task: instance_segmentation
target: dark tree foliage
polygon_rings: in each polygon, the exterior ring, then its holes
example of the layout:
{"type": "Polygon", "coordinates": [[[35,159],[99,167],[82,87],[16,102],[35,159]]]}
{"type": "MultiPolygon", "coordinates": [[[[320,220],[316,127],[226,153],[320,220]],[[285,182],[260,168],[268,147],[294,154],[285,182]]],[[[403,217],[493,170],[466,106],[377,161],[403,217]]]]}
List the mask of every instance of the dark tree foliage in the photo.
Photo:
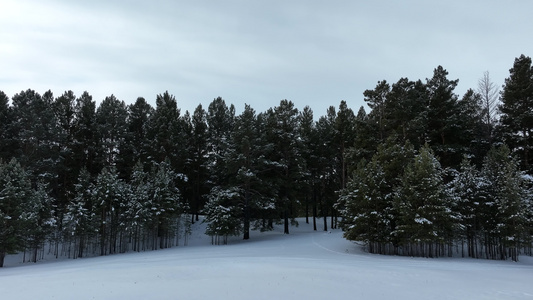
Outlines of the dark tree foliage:
{"type": "Polygon", "coordinates": [[[340,185],[339,189],[344,188],[346,184],[347,174],[347,164],[345,158],[346,152],[348,148],[354,146],[354,141],[353,143],[355,132],[355,116],[353,112],[347,105],[345,101],[341,101],[337,115],[335,121],[335,143],[337,144],[338,158],[339,164],[338,169],[338,173],[340,177],[340,185]]]}
{"type": "Polygon", "coordinates": [[[92,100],[92,96],[88,92],[84,92],[80,97],[76,99],[74,129],[74,141],[73,152],[74,158],[77,163],[77,174],[82,168],[86,168],[89,173],[93,176],[97,176],[100,171],[97,161],[98,142],[96,124],[96,102],[92,100]]]}
{"type": "Polygon", "coordinates": [[[306,223],[309,223],[310,210],[312,210],[312,214],[314,230],[316,230],[317,207],[316,198],[316,186],[318,171],[318,161],[319,157],[317,151],[316,152],[319,142],[312,110],[308,105],[300,112],[300,126],[299,131],[302,147],[302,160],[305,165],[306,171],[302,180],[301,192],[304,199],[306,223]]]}
{"type": "Polygon", "coordinates": [[[127,128],[125,133],[123,142],[120,149],[120,158],[117,163],[117,168],[121,169],[121,176],[127,179],[132,173],[137,161],[147,165],[143,168],[148,168],[150,148],[151,143],[148,137],[147,132],[150,118],[154,110],[150,104],[142,97],[139,97],[135,102],[127,107],[127,128]]]}
{"type": "Polygon", "coordinates": [[[70,199],[68,198],[74,193],[74,185],[78,176],[79,168],[79,161],[76,160],[76,155],[74,152],[76,148],[75,139],[75,113],[76,97],[72,91],[67,91],[56,99],[52,105],[57,125],[57,132],[56,139],[57,145],[56,149],[58,157],[56,185],[52,196],[56,199],[58,207],[65,208],[70,199]]]}
{"type": "Polygon", "coordinates": [[[476,258],[483,257],[483,245],[488,233],[486,224],[493,217],[491,212],[493,211],[489,193],[489,182],[480,172],[475,166],[471,164],[470,160],[465,156],[455,177],[450,183],[450,187],[453,199],[453,209],[457,214],[459,221],[462,225],[457,233],[457,237],[461,242],[461,253],[464,258],[465,254],[465,246],[468,257],[476,258]]]}
{"type": "MultiPolygon", "coordinates": [[[[480,166],[483,158],[486,154],[491,145],[492,138],[486,135],[485,130],[485,125],[483,121],[484,112],[483,112],[481,95],[476,93],[471,89],[469,89],[458,103],[459,109],[457,125],[461,130],[458,138],[458,142],[454,156],[456,161],[459,155],[461,155],[474,158],[471,160],[478,166],[480,166]]],[[[460,167],[454,165],[455,169],[460,167]]]]}
{"type": "Polygon", "coordinates": [[[515,152],[521,157],[521,165],[523,169],[531,173],[531,163],[532,159],[531,150],[533,146],[533,140],[532,136],[533,126],[533,68],[531,58],[523,55],[515,59],[513,66],[509,71],[510,75],[505,81],[501,95],[501,104],[499,107],[501,114],[500,119],[504,142],[510,147],[511,151],[515,152]]]}
{"type": "Polygon", "coordinates": [[[56,139],[57,130],[54,112],[52,108],[53,98],[52,93],[49,91],[42,96],[38,93],[32,90],[27,90],[15,95],[12,100],[13,104],[13,122],[11,123],[16,150],[15,154],[18,160],[25,169],[33,175],[32,178],[39,177],[49,183],[53,183],[56,172],[55,168],[58,157],[58,151],[54,149],[56,146],[56,139]]]}
{"type": "Polygon", "coordinates": [[[228,150],[230,135],[233,130],[235,121],[235,109],[233,105],[227,106],[224,100],[220,96],[211,102],[208,108],[206,118],[208,126],[207,132],[208,136],[208,142],[207,147],[209,162],[209,166],[211,170],[211,181],[216,184],[225,184],[228,179],[228,175],[225,171],[226,165],[225,167],[224,158],[228,150]]]}
{"type": "Polygon", "coordinates": [[[391,193],[387,193],[387,188],[389,184],[386,180],[383,169],[377,158],[375,158],[367,164],[365,160],[360,161],[360,165],[354,172],[350,181],[342,192],[338,202],[344,219],[342,225],[345,231],[344,235],[347,239],[361,241],[365,242],[368,246],[369,252],[385,254],[387,245],[391,245],[391,233],[394,228],[393,225],[391,193]]]}
{"type": "Polygon", "coordinates": [[[34,223],[35,219],[35,199],[29,178],[26,173],[16,159],[11,159],[7,164],[0,160],[0,260],[0,267],[3,267],[6,254],[13,254],[24,250],[26,246],[31,244],[27,242],[33,234],[32,229],[35,229],[34,223]]]}
{"type": "Polygon", "coordinates": [[[230,175],[229,186],[233,187],[238,189],[238,201],[237,205],[240,210],[239,216],[242,220],[243,235],[243,239],[250,239],[250,233],[251,225],[254,220],[259,220],[265,213],[273,209],[274,205],[272,197],[269,197],[269,191],[265,189],[268,185],[263,182],[262,175],[267,168],[268,164],[264,155],[264,149],[257,117],[255,110],[246,104],[244,111],[236,118],[234,131],[231,136],[229,151],[226,162],[230,175]]]}
{"type": "Polygon", "coordinates": [[[323,230],[328,231],[327,217],[330,213],[336,200],[336,192],[340,187],[339,167],[341,164],[339,158],[339,150],[335,138],[336,138],[335,127],[337,114],[334,106],[329,106],[326,116],[320,117],[316,124],[317,137],[318,141],[318,145],[316,150],[319,157],[317,167],[319,180],[316,183],[316,194],[319,210],[319,214],[323,219],[323,230]]]}
{"type": "Polygon", "coordinates": [[[484,160],[483,167],[481,172],[487,184],[487,201],[485,202],[488,215],[483,217],[484,227],[486,232],[484,244],[487,258],[496,259],[505,259],[510,258],[516,262],[518,259],[519,250],[526,245],[531,245],[531,235],[528,234],[527,226],[528,208],[530,208],[530,195],[526,194],[525,179],[519,169],[519,163],[511,156],[509,148],[505,145],[491,148],[484,160]]]}
{"type": "Polygon", "coordinates": [[[380,142],[379,137],[378,139],[379,134],[376,126],[372,123],[371,118],[366,112],[363,106],[361,106],[354,120],[354,130],[355,134],[353,144],[353,146],[348,148],[346,152],[347,162],[347,167],[349,175],[357,166],[357,163],[361,160],[369,161],[375,152],[380,142]]]}
{"type": "Polygon", "coordinates": [[[77,183],[75,185],[74,195],[67,207],[62,221],[63,223],[63,230],[66,235],[66,240],[71,240],[68,238],[72,237],[74,246],[73,247],[73,257],[83,257],[88,244],[97,235],[98,231],[96,204],[94,200],[94,184],[88,171],[84,168],[80,172],[77,183]]]}
{"type": "MultiPolygon", "coordinates": [[[[416,81],[411,81],[406,78],[401,78],[398,82],[394,83],[386,97],[382,114],[381,120],[383,131],[383,136],[375,143],[375,147],[386,139],[390,135],[397,135],[405,141],[409,141],[418,149],[426,142],[425,133],[427,129],[427,108],[428,106],[426,86],[420,80],[416,81]]],[[[371,111],[368,118],[370,122],[375,124],[377,116],[371,111]]],[[[381,88],[381,94],[387,91],[381,88]]],[[[377,92],[365,92],[374,94],[377,92]]],[[[376,89],[380,88],[379,84],[376,89]]]]}
{"type": "Polygon", "coordinates": [[[530,177],[519,172],[509,153],[500,149],[487,152],[492,145],[502,144],[497,136],[503,136],[503,142],[509,144],[513,153],[519,155],[522,169],[529,171],[527,115],[531,88],[531,59],[521,55],[516,61],[502,93],[501,126],[489,129],[495,134],[487,134],[487,114],[482,95],[469,89],[460,101],[453,91],[458,81],[447,79],[448,72],[440,66],[434,70],[433,77],[424,82],[401,79],[390,88],[386,81],[380,81],[374,90],[365,90],[365,100],[373,110],[368,115],[362,110],[357,114],[355,144],[348,152],[350,169],[355,170],[346,189],[342,190],[337,205],[343,216],[343,227],[348,238],[363,241],[370,252],[430,256],[452,255],[456,250],[464,255],[494,259],[518,259],[519,252],[531,254],[531,224],[530,177]],[[420,152],[412,163],[395,159],[403,156],[390,145],[399,144],[407,140],[420,152]],[[395,201],[391,209],[373,209],[383,203],[383,193],[389,194],[392,189],[395,201]],[[380,223],[380,217],[389,211],[390,220],[380,223]],[[387,147],[378,146],[388,137],[387,147]],[[398,168],[394,167],[396,161],[403,161],[398,168]],[[380,239],[378,234],[384,234],[388,239],[380,239]],[[377,233],[374,226],[382,228],[377,233]],[[368,162],[374,152],[376,156],[368,162]]]}
{"type": "Polygon", "coordinates": [[[389,95],[391,89],[389,84],[384,80],[379,82],[374,90],[367,90],[363,93],[365,101],[372,111],[372,118],[378,130],[378,137],[380,142],[383,142],[385,138],[387,129],[390,130],[386,123],[386,113],[388,101],[387,98],[389,95]]]}
{"type": "Polygon", "coordinates": [[[403,146],[397,143],[396,138],[390,136],[385,143],[380,145],[370,162],[362,159],[348,182],[347,187],[340,192],[339,200],[336,205],[340,212],[343,219],[340,226],[344,229],[346,238],[364,242],[368,247],[369,252],[384,254],[398,254],[400,240],[393,233],[398,223],[399,214],[394,202],[395,193],[402,183],[401,179],[404,173],[405,166],[413,161],[415,152],[412,146],[407,142],[403,146]]]}
{"type": "MultiPolygon", "coordinates": [[[[117,167],[125,164],[120,161],[126,158],[122,152],[125,147],[126,137],[128,128],[127,119],[128,114],[127,107],[124,101],[120,101],[113,94],[103,100],[96,111],[96,124],[98,144],[97,161],[100,169],[106,166],[112,166],[117,167]]],[[[120,177],[123,178],[127,177],[125,170],[117,169],[120,177]]]]}
{"type": "Polygon", "coordinates": [[[207,114],[201,105],[198,105],[188,123],[188,163],[187,165],[190,190],[190,203],[193,216],[195,216],[195,220],[198,221],[201,207],[202,207],[205,201],[204,197],[209,191],[209,187],[208,183],[209,179],[208,156],[208,137],[207,114]]]}
{"type": "Polygon", "coordinates": [[[453,214],[450,208],[451,199],[444,185],[442,170],[440,165],[429,147],[423,147],[406,169],[404,173],[394,199],[395,209],[398,213],[398,220],[393,235],[397,237],[403,253],[412,256],[437,257],[447,255],[452,255],[450,241],[452,241],[455,223],[453,214]]]}
{"type": "Polygon", "coordinates": [[[0,157],[5,159],[7,158],[11,158],[13,154],[12,151],[17,148],[12,145],[14,141],[12,135],[13,131],[10,130],[11,126],[12,118],[12,113],[9,106],[9,98],[4,92],[0,91],[0,157]]]}
{"type": "Polygon", "coordinates": [[[284,223],[284,233],[289,235],[289,221],[294,219],[296,212],[295,206],[297,187],[300,183],[303,176],[301,167],[302,163],[300,150],[299,125],[299,113],[293,102],[286,100],[282,100],[279,105],[274,108],[267,111],[267,126],[266,131],[267,147],[270,151],[265,155],[271,166],[271,180],[277,192],[276,206],[284,223]]]}
{"type": "Polygon", "coordinates": [[[228,244],[228,236],[239,235],[243,229],[242,227],[241,212],[239,206],[234,204],[239,202],[240,194],[237,188],[223,189],[219,187],[214,187],[209,196],[209,200],[206,204],[204,211],[208,223],[206,230],[206,234],[212,237],[212,244],[221,245],[219,244],[228,244]]]}
{"type": "Polygon", "coordinates": [[[151,115],[148,123],[147,136],[150,143],[149,157],[152,162],[157,163],[164,162],[167,158],[170,162],[171,166],[177,170],[182,169],[183,165],[184,149],[184,136],[182,130],[182,124],[180,116],[180,110],[177,105],[175,97],[167,92],[157,95],[156,100],[156,106],[155,111],[151,115]]]}
{"type": "Polygon", "coordinates": [[[433,257],[449,255],[517,260],[520,254],[532,254],[533,211],[531,170],[533,74],[530,58],[523,55],[516,59],[501,92],[500,123],[495,122],[490,106],[495,97],[489,81],[484,89],[468,90],[461,99],[454,93],[458,80],[448,80],[448,72],[439,65],[426,81],[403,78],[394,83],[379,81],[374,89],[362,93],[370,112],[361,107],[356,113],[342,100],[337,108],[331,105],[323,116],[315,116],[309,106],[299,111],[291,101],[285,100],[264,112],[257,112],[247,104],[240,115],[220,97],[214,99],[205,110],[200,104],[192,113],[181,114],[174,96],[166,92],[155,96],[155,108],[140,96],[131,106],[112,95],[97,103],[87,91],[77,98],[71,90],[54,99],[51,90],[40,94],[30,88],[10,98],[0,91],[0,259],[9,253],[26,251],[31,262],[43,258],[45,248],[56,256],[81,257],[164,248],[187,243],[192,224],[204,214],[213,243],[228,243],[228,236],[241,235],[249,240],[253,229],[271,230],[274,222],[283,222],[285,234],[296,217],[312,217],[315,231],[319,217],[323,222],[322,229],[336,228],[338,219],[348,239],[363,242],[369,252],[376,253],[433,257]]]}

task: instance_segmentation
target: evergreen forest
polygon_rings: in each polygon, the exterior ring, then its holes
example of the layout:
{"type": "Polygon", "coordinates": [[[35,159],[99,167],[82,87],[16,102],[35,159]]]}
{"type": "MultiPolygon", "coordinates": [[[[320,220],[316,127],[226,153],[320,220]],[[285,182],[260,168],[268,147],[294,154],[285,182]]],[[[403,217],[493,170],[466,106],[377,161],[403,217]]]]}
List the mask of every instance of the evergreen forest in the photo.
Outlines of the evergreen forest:
{"type": "Polygon", "coordinates": [[[238,115],[234,106],[217,97],[206,108],[199,104],[193,112],[182,112],[175,97],[167,92],[157,95],[154,107],[142,96],[130,105],[112,95],[97,103],[87,91],[77,96],[70,90],[56,97],[50,90],[40,94],[31,88],[9,97],[0,90],[0,267],[7,254],[24,253],[24,260],[35,262],[49,254],[71,258],[160,249],[187,244],[193,222],[205,221],[213,244],[226,244],[230,235],[250,239],[251,230],[271,230],[274,223],[283,224],[286,235],[297,217],[302,217],[317,230],[343,228],[345,238],[358,242],[372,253],[429,257],[456,256],[517,261],[520,255],[532,255],[533,207],[533,70],[531,58],[523,55],[515,60],[501,89],[491,81],[489,73],[480,74],[479,84],[460,96],[454,92],[459,80],[448,78],[448,72],[439,65],[429,79],[413,81],[404,77],[393,83],[384,80],[362,94],[369,110],[361,107],[355,112],[342,100],[338,106],[330,106],[324,115],[317,117],[308,105],[300,110],[288,99],[262,113],[247,105],[238,115]]]}

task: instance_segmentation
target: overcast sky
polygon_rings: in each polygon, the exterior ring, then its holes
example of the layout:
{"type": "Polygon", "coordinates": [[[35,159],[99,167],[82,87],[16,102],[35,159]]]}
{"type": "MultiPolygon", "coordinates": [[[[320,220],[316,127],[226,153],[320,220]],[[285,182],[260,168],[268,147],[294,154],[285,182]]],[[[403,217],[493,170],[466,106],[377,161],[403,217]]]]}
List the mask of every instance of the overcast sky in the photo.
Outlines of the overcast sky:
{"type": "Polygon", "coordinates": [[[30,87],[42,94],[50,88],[56,97],[70,89],[78,96],[87,90],[97,102],[112,94],[129,104],[142,95],[155,107],[155,96],[168,91],[175,96],[182,111],[192,111],[200,103],[205,107],[218,96],[235,105],[239,113],[247,103],[260,112],[277,105],[282,98],[293,101],[299,109],[309,104],[317,117],[324,114],[330,105],[337,106],[344,99],[355,112],[363,103],[363,90],[375,88],[377,81],[384,79],[392,83],[405,76],[413,80],[430,78],[435,67],[442,65],[449,73],[449,79],[460,79],[456,91],[461,97],[468,88],[475,88],[484,71],[489,71],[493,82],[500,87],[508,76],[515,58],[523,54],[533,57],[533,1],[452,0],[442,1],[413,0],[405,1],[317,1],[313,0],[289,1],[214,0],[178,1],[167,0],[131,1],[92,0],[88,1],[0,0],[0,89],[10,97],[30,87]]]}

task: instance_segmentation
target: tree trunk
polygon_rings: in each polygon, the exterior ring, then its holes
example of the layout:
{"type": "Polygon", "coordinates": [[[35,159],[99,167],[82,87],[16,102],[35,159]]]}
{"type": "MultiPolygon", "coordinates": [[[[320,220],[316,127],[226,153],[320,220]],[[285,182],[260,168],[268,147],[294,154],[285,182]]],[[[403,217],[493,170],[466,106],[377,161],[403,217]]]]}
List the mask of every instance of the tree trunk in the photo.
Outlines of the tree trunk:
{"type": "Polygon", "coordinates": [[[38,248],[36,245],[33,249],[32,258],[31,262],[37,263],[35,262],[37,262],[38,252],[38,248]]]}
{"type": "MultiPolygon", "coordinates": [[[[326,206],[323,202],[322,199],[320,199],[320,200],[322,206],[322,210],[324,226],[324,231],[325,231],[329,230],[327,228],[327,211],[326,206]]],[[[323,197],[319,197],[321,198],[323,197]]]]}
{"type": "Polygon", "coordinates": [[[306,224],[309,224],[309,201],[308,194],[307,192],[305,198],[305,202],[306,206],[305,204],[306,220],[306,224]]]}
{"type": "Polygon", "coordinates": [[[5,252],[0,252],[0,268],[3,267],[4,267],[4,261],[6,254],[5,252]]]}
{"type": "Polygon", "coordinates": [[[317,214],[317,208],[316,203],[313,207],[313,230],[316,231],[317,231],[317,226],[316,222],[317,214]]]}
{"type": "Polygon", "coordinates": [[[523,133],[523,134],[525,138],[525,145],[523,145],[524,153],[524,164],[525,170],[529,170],[529,150],[530,144],[529,146],[530,135],[528,130],[524,130],[523,133]]]}
{"type": "Polygon", "coordinates": [[[289,219],[288,215],[289,215],[288,209],[287,207],[284,211],[284,234],[289,234],[289,219]]]}
{"type": "Polygon", "coordinates": [[[248,190],[246,190],[245,193],[245,200],[244,215],[244,219],[243,223],[244,231],[243,238],[244,240],[248,240],[250,237],[250,213],[249,202],[250,194],[248,190]]]}
{"type": "Polygon", "coordinates": [[[100,255],[103,256],[106,254],[105,251],[105,225],[103,225],[101,226],[102,230],[101,230],[102,232],[100,238],[100,255]]]}
{"type": "Polygon", "coordinates": [[[317,226],[316,222],[317,214],[317,198],[316,189],[314,186],[313,191],[313,196],[312,194],[313,202],[313,230],[316,231],[317,231],[317,226]]]}

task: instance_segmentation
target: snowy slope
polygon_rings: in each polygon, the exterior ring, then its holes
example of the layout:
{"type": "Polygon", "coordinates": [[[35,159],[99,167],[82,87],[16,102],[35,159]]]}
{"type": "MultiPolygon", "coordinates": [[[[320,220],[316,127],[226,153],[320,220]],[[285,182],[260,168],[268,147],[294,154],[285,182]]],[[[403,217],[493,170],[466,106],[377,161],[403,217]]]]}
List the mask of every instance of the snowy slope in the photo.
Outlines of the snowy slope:
{"type": "Polygon", "coordinates": [[[358,246],[343,239],[340,230],[334,230],[330,233],[313,232],[310,226],[300,221],[300,227],[293,228],[290,236],[283,235],[281,229],[267,233],[252,233],[251,240],[243,241],[238,238],[231,239],[228,246],[211,246],[209,238],[202,235],[198,229],[191,238],[190,246],[158,251],[20,265],[11,258],[7,268],[0,269],[0,299],[233,299],[466,299],[533,299],[533,259],[524,256],[519,263],[466,259],[431,259],[381,256],[362,253],[358,246]]]}

